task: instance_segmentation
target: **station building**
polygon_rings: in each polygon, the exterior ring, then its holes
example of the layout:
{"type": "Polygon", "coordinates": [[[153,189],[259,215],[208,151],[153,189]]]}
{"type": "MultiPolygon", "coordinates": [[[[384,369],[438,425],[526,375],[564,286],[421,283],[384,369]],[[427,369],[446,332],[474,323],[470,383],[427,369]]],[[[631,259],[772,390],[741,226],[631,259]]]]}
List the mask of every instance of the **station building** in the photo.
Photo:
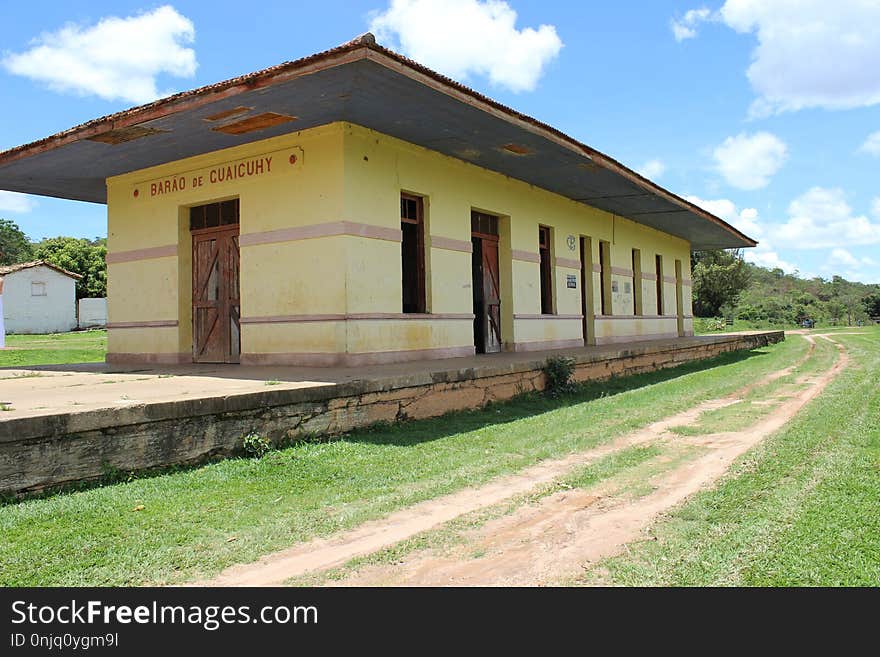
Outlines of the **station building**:
{"type": "Polygon", "coordinates": [[[0,153],[0,189],[107,204],[108,214],[108,361],[131,363],[233,363],[332,366],[457,357],[483,353],[556,349],[692,335],[690,251],[753,246],[757,243],[717,217],[666,190],[605,155],[536,120],[516,112],[377,44],[370,34],[331,50],[98,119],[38,142],[0,153]]]}

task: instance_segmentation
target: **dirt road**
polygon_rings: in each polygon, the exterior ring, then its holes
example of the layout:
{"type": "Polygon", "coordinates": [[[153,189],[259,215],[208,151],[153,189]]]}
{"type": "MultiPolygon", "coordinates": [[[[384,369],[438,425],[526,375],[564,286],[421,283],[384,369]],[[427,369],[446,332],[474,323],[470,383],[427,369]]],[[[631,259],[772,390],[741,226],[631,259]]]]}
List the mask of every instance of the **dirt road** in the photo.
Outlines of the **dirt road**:
{"type": "Polygon", "coordinates": [[[521,505],[513,511],[467,530],[464,540],[445,550],[425,550],[408,555],[403,563],[372,565],[353,570],[337,583],[345,585],[549,585],[565,580],[600,559],[619,553],[630,542],[644,538],[646,530],[660,515],[720,478],[738,457],[780,428],[824,389],[847,364],[844,348],[827,335],[802,335],[812,344],[809,351],[798,363],[753,382],[727,397],[708,401],[591,450],[548,461],[477,488],[468,489],[404,509],[385,518],[327,538],[314,540],[268,556],[254,563],[232,567],[213,580],[202,584],[252,586],[280,584],[291,578],[339,567],[356,557],[368,555],[456,519],[542,488],[580,467],[633,446],[651,444],[695,448],[696,457],[677,462],[666,456],[671,465],[645,481],[651,492],[635,497],[614,489],[611,483],[587,490],[567,490],[544,496],[537,503],[521,505]],[[833,366],[820,374],[798,379],[796,392],[776,398],[756,423],[742,430],[682,437],[670,429],[695,425],[703,413],[737,404],[751,391],[789,375],[813,355],[816,338],[832,341],[840,352],[833,366]]]}

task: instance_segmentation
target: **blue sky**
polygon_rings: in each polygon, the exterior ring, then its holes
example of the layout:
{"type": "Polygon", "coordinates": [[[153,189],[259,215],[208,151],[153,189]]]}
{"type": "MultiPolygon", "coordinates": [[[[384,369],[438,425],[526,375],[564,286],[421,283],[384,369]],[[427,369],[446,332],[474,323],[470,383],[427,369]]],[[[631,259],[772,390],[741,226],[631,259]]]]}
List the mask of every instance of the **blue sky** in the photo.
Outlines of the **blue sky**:
{"type": "MultiPolygon", "coordinates": [[[[762,243],[746,257],[761,264],[828,278],[834,272],[866,283],[880,280],[880,0],[761,0],[570,2],[518,0],[488,3],[477,0],[384,0],[262,3],[248,12],[240,2],[29,1],[0,3],[0,150],[16,146],[168,93],[208,84],[332,47],[372,28],[384,43],[602,151],[737,225],[762,243]]],[[[0,216],[15,220],[32,239],[61,234],[91,237],[107,233],[104,206],[0,193],[0,216]]]]}

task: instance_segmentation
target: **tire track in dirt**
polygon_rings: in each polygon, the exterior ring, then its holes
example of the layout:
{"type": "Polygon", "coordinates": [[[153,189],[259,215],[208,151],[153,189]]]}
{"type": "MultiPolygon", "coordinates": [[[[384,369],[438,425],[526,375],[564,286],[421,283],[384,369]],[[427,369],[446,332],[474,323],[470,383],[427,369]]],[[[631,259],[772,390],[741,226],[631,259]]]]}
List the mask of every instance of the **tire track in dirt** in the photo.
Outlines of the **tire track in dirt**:
{"type": "MultiPolygon", "coordinates": [[[[728,396],[703,402],[685,411],[660,420],[603,445],[558,459],[546,460],[513,474],[500,477],[482,486],[469,488],[402,509],[386,517],[365,523],[352,529],[328,537],[315,539],[263,557],[252,563],[232,566],[213,579],[193,584],[208,586],[267,586],[280,584],[288,579],[311,572],[328,570],[342,565],[354,558],[376,552],[469,513],[494,506],[511,498],[531,492],[564,476],[575,469],[627,448],[670,438],[672,427],[695,423],[703,412],[741,402],[742,396],[758,386],[767,384],[791,373],[811,356],[815,344],[811,343],[807,354],[790,366],[767,375],[728,396]]],[[[560,495],[552,495],[547,500],[556,500],[560,495]]],[[[577,495],[570,494],[566,499],[573,500],[577,495]]]]}
{"type": "Polygon", "coordinates": [[[781,428],[810,401],[816,397],[846,366],[848,358],[842,346],[825,335],[819,336],[835,344],[839,352],[838,360],[830,369],[811,380],[809,387],[787,400],[747,430],[674,439],[707,450],[705,454],[655,478],[653,492],[634,501],[605,495],[600,491],[567,491],[554,494],[531,506],[522,507],[510,515],[492,520],[467,535],[467,544],[438,557],[429,551],[415,554],[404,564],[366,567],[337,583],[343,585],[479,586],[492,585],[549,585],[575,575],[590,564],[623,551],[628,543],[644,538],[644,531],[658,516],[720,479],[738,457],[781,428]],[[478,558],[470,557],[473,553],[484,554],[478,558]]]}

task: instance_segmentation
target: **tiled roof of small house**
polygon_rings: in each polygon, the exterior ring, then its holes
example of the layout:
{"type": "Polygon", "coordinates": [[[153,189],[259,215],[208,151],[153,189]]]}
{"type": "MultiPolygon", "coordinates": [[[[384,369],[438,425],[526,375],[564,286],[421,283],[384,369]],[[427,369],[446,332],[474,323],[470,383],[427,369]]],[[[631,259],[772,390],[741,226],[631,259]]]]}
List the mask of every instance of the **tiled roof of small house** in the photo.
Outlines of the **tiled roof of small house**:
{"type": "Polygon", "coordinates": [[[58,272],[76,279],[81,279],[82,275],[66,270],[51,263],[41,260],[37,260],[28,262],[13,264],[12,265],[0,266],[0,276],[4,276],[26,269],[42,266],[52,269],[58,272]]]}

